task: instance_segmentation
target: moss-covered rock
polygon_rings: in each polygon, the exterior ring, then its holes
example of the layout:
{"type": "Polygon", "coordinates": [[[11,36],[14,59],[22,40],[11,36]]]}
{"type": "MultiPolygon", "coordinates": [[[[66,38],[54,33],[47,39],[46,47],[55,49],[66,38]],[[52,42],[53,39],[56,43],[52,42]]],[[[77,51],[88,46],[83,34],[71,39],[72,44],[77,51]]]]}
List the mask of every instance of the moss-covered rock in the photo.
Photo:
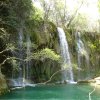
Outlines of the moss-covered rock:
{"type": "Polygon", "coordinates": [[[0,75],[0,95],[6,92],[7,90],[7,84],[4,76],[1,72],[0,75]]]}

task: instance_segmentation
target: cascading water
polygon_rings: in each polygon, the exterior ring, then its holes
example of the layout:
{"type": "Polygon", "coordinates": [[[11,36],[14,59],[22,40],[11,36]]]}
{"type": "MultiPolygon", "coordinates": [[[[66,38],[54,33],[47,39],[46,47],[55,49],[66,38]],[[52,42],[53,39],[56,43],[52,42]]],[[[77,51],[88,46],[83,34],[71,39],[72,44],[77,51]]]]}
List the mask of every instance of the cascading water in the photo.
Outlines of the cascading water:
{"type": "MultiPolygon", "coordinates": [[[[31,35],[27,34],[27,59],[30,57],[31,53],[31,43],[30,36],[31,35]]],[[[32,62],[28,61],[27,61],[26,65],[27,63],[26,68],[26,79],[30,79],[31,75],[31,63],[32,62]]]]}
{"type": "MultiPolygon", "coordinates": [[[[23,66],[24,64],[22,60],[23,60],[23,50],[22,52],[23,44],[23,28],[21,27],[19,28],[18,37],[18,49],[19,51],[15,53],[15,55],[14,56],[18,58],[19,59],[20,59],[18,63],[19,69],[19,73],[18,73],[16,77],[16,73],[12,72],[12,79],[10,80],[13,87],[14,86],[23,86],[23,66]]],[[[15,68],[16,63],[17,62],[13,61],[13,65],[15,68]]]]}
{"type": "Polygon", "coordinates": [[[87,51],[82,40],[81,39],[80,32],[76,32],[77,48],[78,56],[78,69],[79,67],[78,76],[78,80],[81,80],[82,79],[81,75],[82,77],[80,69],[81,71],[82,69],[81,65],[82,67],[82,60],[84,56],[85,58],[86,65],[88,69],[87,68],[87,73],[88,75],[87,76],[89,77],[89,56],[87,51]]]}
{"type": "Polygon", "coordinates": [[[23,71],[24,69],[23,64],[24,66],[22,59],[23,61],[23,27],[20,27],[18,34],[19,38],[18,40],[19,48],[18,46],[19,50],[19,53],[18,58],[22,60],[19,61],[19,66],[18,64],[19,68],[19,72],[18,79],[15,79],[16,84],[15,85],[19,86],[23,86],[23,71]]]}
{"type": "MultiPolygon", "coordinates": [[[[17,58],[23,59],[23,50],[22,52],[23,44],[23,28],[20,28],[18,35],[19,35],[19,41],[18,39],[19,45],[19,57],[17,58]]],[[[23,67],[23,62],[21,60],[19,63],[20,70],[19,73],[19,78],[22,78],[23,77],[23,73],[22,68],[23,70],[22,65],[23,67]]]]}
{"type": "MultiPolygon", "coordinates": [[[[25,62],[24,64],[21,60],[19,63],[20,70],[19,74],[19,78],[18,78],[16,83],[17,83],[18,86],[28,86],[26,85],[30,86],[34,86],[31,84],[30,85],[29,79],[30,81],[31,73],[31,68],[30,70],[31,66],[31,61],[30,63],[29,58],[31,54],[31,43],[30,36],[28,33],[26,36],[26,42],[27,46],[26,44],[27,48],[26,51],[27,61],[25,66],[25,62]]],[[[19,58],[22,59],[23,59],[23,50],[22,52],[23,44],[23,31],[20,31],[19,34],[19,47],[20,51],[19,54],[20,52],[19,58]]]]}
{"type": "MultiPolygon", "coordinates": [[[[29,58],[31,54],[31,43],[30,36],[31,35],[27,34],[26,39],[26,45],[27,43],[26,47],[27,45],[26,49],[27,47],[26,52],[26,58],[27,56],[26,60],[27,58],[26,64],[22,61],[23,59],[24,54],[23,51],[23,31],[24,30],[20,29],[19,34],[19,38],[18,42],[19,46],[19,53],[18,58],[22,60],[19,61],[19,65],[18,65],[20,69],[19,71],[18,78],[17,79],[13,77],[13,80],[12,78],[11,82],[13,86],[17,86],[20,87],[18,86],[22,87],[29,86],[33,86],[35,85],[31,84],[30,80],[31,76],[31,61],[30,63],[29,58]]],[[[14,76],[13,74],[12,76],[14,76]]]]}
{"type": "Polygon", "coordinates": [[[60,43],[61,55],[63,59],[62,70],[65,69],[62,74],[63,76],[62,75],[63,81],[66,80],[64,81],[68,80],[70,82],[74,82],[73,75],[72,66],[71,62],[70,55],[68,48],[68,44],[66,38],[65,33],[62,28],[57,27],[59,28],[57,28],[58,31],[60,43]]]}

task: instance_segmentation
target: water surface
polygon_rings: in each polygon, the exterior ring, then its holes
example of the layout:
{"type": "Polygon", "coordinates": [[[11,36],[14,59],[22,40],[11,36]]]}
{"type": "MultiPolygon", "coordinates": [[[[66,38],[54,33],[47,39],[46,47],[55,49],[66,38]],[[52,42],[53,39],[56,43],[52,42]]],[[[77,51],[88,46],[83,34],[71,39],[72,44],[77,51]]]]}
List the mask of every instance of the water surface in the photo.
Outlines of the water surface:
{"type": "MultiPolygon", "coordinates": [[[[4,95],[0,96],[0,100],[89,100],[89,95],[88,97],[89,92],[93,90],[94,87],[86,84],[79,85],[77,84],[75,85],[48,85],[32,87],[28,87],[21,89],[19,89],[12,91],[11,92],[4,95]]],[[[100,88],[96,88],[96,91],[91,95],[91,99],[94,100],[100,100],[100,88]]]]}

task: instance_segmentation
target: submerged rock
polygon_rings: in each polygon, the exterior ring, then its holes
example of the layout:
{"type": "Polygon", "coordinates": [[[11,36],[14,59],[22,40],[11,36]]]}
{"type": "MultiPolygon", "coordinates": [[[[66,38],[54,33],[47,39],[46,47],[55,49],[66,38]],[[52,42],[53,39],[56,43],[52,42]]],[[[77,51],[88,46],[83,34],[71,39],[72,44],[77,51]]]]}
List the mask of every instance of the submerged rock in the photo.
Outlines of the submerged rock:
{"type": "Polygon", "coordinates": [[[96,84],[100,85],[100,77],[97,77],[93,80],[95,80],[96,84]]]}
{"type": "Polygon", "coordinates": [[[57,84],[76,84],[78,83],[74,81],[64,80],[63,81],[59,81],[55,83],[57,84]]]}
{"type": "Polygon", "coordinates": [[[90,83],[90,81],[88,80],[82,80],[80,81],[76,82],[78,83],[90,83]]]}
{"type": "Polygon", "coordinates": [[[100,77],[96,77],[96,78],[89,80],[83,80],[76,82],[79,83],[97,83],[95,84],[100,85],[100,77]]]}

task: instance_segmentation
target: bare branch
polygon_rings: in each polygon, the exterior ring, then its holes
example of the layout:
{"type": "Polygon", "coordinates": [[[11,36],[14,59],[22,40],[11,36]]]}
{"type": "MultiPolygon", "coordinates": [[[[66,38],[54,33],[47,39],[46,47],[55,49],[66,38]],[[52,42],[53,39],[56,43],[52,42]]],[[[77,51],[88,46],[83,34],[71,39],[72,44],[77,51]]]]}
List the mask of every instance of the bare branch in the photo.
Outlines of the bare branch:
{"type": "Polygon", "coordinates": [[[78,8],[77,8],[75,12],[70,19],[67,25],[67,29],[68,28],[74,19],[77,14],[79,10],[82,6],[84,2],[82,0],[82,2],[78,8]]]}
{"type": "Polygon", "coordinates": [[[5,64],[6,61],[12,59],[10,58],[6,58],[0,65],[0,67],[5,64]]]}
{"type": "Polygon", "coordinates": [[[9,60],[13,60],[16,59],[14,60],[26,61],[24,60],[19,58],[13,57],[9,57],[5,59],[0,65],[0,67],[5,64],[6,61],[9,60]]]}
{"type": "Polygon", "coordinates": [[[49,80],[45,82],[41,83],[37,83],[37,85],[46,84],[50,82],[54,76],[60,72],[61,72],[67,69],[66,67],[65,69],[61,69],[57,71],[53,74],[51,76],[49,80]]]}
{"type": "Polygon", "coordinates": [[[10,50],[11,49],[6,49],[2,51],[0,53],[1,54],[5,52],[10,50]]]}

